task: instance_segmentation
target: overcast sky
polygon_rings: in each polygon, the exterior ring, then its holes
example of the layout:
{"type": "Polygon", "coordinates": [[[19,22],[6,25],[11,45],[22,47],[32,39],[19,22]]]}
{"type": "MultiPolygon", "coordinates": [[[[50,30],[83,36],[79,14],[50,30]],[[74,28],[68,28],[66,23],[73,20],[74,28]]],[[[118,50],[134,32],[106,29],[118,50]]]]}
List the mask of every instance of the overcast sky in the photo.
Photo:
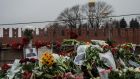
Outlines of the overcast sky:
{"type": "MultiPolygon", "coordinates": [[[[88,2],[88,0],[0,0],[0,24],[9,23],[27,22],[37,21],[41,21],[54,20],[58,16],[61,11],[68,7],[70,7],[76,4],[80,4],[80,5],[84,4],[88,2]]],[[[136,13],[140,13],[140,0],[102,0],[103,1],[107,2],[107,3],[112,5],[114,9],[114,15],[127,14],[136,13]]],[[[100,0],[96,0],[96,1],[100,1],[100,0]]]]}

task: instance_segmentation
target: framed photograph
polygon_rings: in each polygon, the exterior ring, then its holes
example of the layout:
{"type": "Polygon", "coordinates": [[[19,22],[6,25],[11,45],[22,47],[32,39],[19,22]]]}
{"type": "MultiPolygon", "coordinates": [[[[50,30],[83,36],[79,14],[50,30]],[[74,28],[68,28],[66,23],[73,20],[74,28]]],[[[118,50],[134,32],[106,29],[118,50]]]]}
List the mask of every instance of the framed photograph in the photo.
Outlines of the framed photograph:
{"type": "Polygon", "coordinates": [[[26,48],[24,52],[25,52],[25,58],[33,58],[37,59],[38,57],[36,48],[26,48]]]}

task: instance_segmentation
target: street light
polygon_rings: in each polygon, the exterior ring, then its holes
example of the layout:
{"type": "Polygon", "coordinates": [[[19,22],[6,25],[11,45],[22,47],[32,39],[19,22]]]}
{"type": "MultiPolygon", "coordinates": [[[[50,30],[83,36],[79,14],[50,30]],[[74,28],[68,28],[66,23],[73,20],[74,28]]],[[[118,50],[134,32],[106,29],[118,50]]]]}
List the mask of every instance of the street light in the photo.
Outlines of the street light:
{"type": "Polygon", "coordinates": [[[108,32],[108,39],[111,40],[111,29],[112,25],[111,27],[112,23],[112,19],[111,17],[108,21],[108,14],[110,13],[106,12],[102,12],[101,15],[102,13],[102,17],[100,17],[105,19],[105,24],[107,20],[108,22],[109,20],[108,32]]]}
{"type": "Polygon", "coordinates": [[[109,28],[108,26],[109,32],[109,40],[111,40],[111,29],[112,25],[111,27],[112,23],[112,18],[110,18],[109,23],[109,28]]]}

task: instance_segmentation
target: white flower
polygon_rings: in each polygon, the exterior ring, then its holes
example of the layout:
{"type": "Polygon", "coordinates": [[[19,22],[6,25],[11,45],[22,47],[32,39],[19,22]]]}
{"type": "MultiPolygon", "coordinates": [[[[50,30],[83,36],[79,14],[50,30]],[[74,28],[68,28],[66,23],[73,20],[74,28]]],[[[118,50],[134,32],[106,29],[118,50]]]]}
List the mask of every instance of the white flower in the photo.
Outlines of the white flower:
{"type": "Polygon", "coordinates": [[[134,68],[133,67],[129,67],[128,70],[130,71],[134,71],[134,68]]]}
{"type": "Polygon", "coordinates": [[[135,50],[136,46],[136,44],[132,44],[133,50],[135,50]]]}
{"type": "Polygon", "coordinates": [[[70,59],[70,57],[66,56],[63,57],[66,59],[70,59]]]}
{"type": "Polygon", "coordinates": [[[140,59],[140,54],[138,56],[140,59]]]}
{"type": "Polygon", "coordinates": [[[99,45],[91,45],[93,49],[96,48],[100,50],[102,53],[103,49],[103,47],[102,49],[99,45]]]}
{"type": "Polygon", "coordinates": [[[35,75],[40,76],[43,72],[42,71],[38,71],[39,67],[37,67],[33,70],[32,70],[34,74],[37,74],[35,75]]]}
{"type": "Polygon", "coordinates": [[[105,41],[100,41],[99,43],[100,45],[104,45],[104,46],[109,44],[105,43],[105,41]]]}
{"type": "Polygon", "coordinates": [[[121,76],[123,72],[120,70],[119,71],[119,75],[121,76]]]}
{"type": "Polygon", "coordinates": [[[136,67],[134,71],[136,72],[140,72],[140,67],[137,68],[136,67]]]}
{"type": "Polygon", "coordinates": [[[123,50],[124,49],[120,48],[119,52],[122,52],[123,50]]]}
{"type": "Polygon", "coordinates": [[[123,72],[126,72],[127,70],[128,69],[123,69],[123,72]]]}
{"type": "Polygon", "coordinates": [[[104,42],[106,41],[100,40],[90,40],[97,45],[109,45],[106,43],[104,42]]]}
{"type": "Polygon", "coordinates": [[[118,71],[120,70],[116,69],[113,71],[120,72],[118,71]]]}
{"type": "Polygon", "coordinates": [[[53,54],[55,53],[52,54],[55,60],[55,61],[61,57],[57,54],[53,54]]]}

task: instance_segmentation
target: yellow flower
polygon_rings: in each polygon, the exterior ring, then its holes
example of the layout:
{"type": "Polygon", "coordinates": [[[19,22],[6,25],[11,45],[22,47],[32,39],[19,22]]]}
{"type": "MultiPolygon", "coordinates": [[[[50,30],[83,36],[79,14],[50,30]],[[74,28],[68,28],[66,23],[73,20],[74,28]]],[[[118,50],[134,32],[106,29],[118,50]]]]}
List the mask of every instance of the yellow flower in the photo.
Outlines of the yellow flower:
{"type": "Polygon", "coordinates": [[[41,60],[42,65],[52,66],[54,63],[54,58],[52,54],[47,52],[45,53],[41,56],[40,62],[41,60]]]}

